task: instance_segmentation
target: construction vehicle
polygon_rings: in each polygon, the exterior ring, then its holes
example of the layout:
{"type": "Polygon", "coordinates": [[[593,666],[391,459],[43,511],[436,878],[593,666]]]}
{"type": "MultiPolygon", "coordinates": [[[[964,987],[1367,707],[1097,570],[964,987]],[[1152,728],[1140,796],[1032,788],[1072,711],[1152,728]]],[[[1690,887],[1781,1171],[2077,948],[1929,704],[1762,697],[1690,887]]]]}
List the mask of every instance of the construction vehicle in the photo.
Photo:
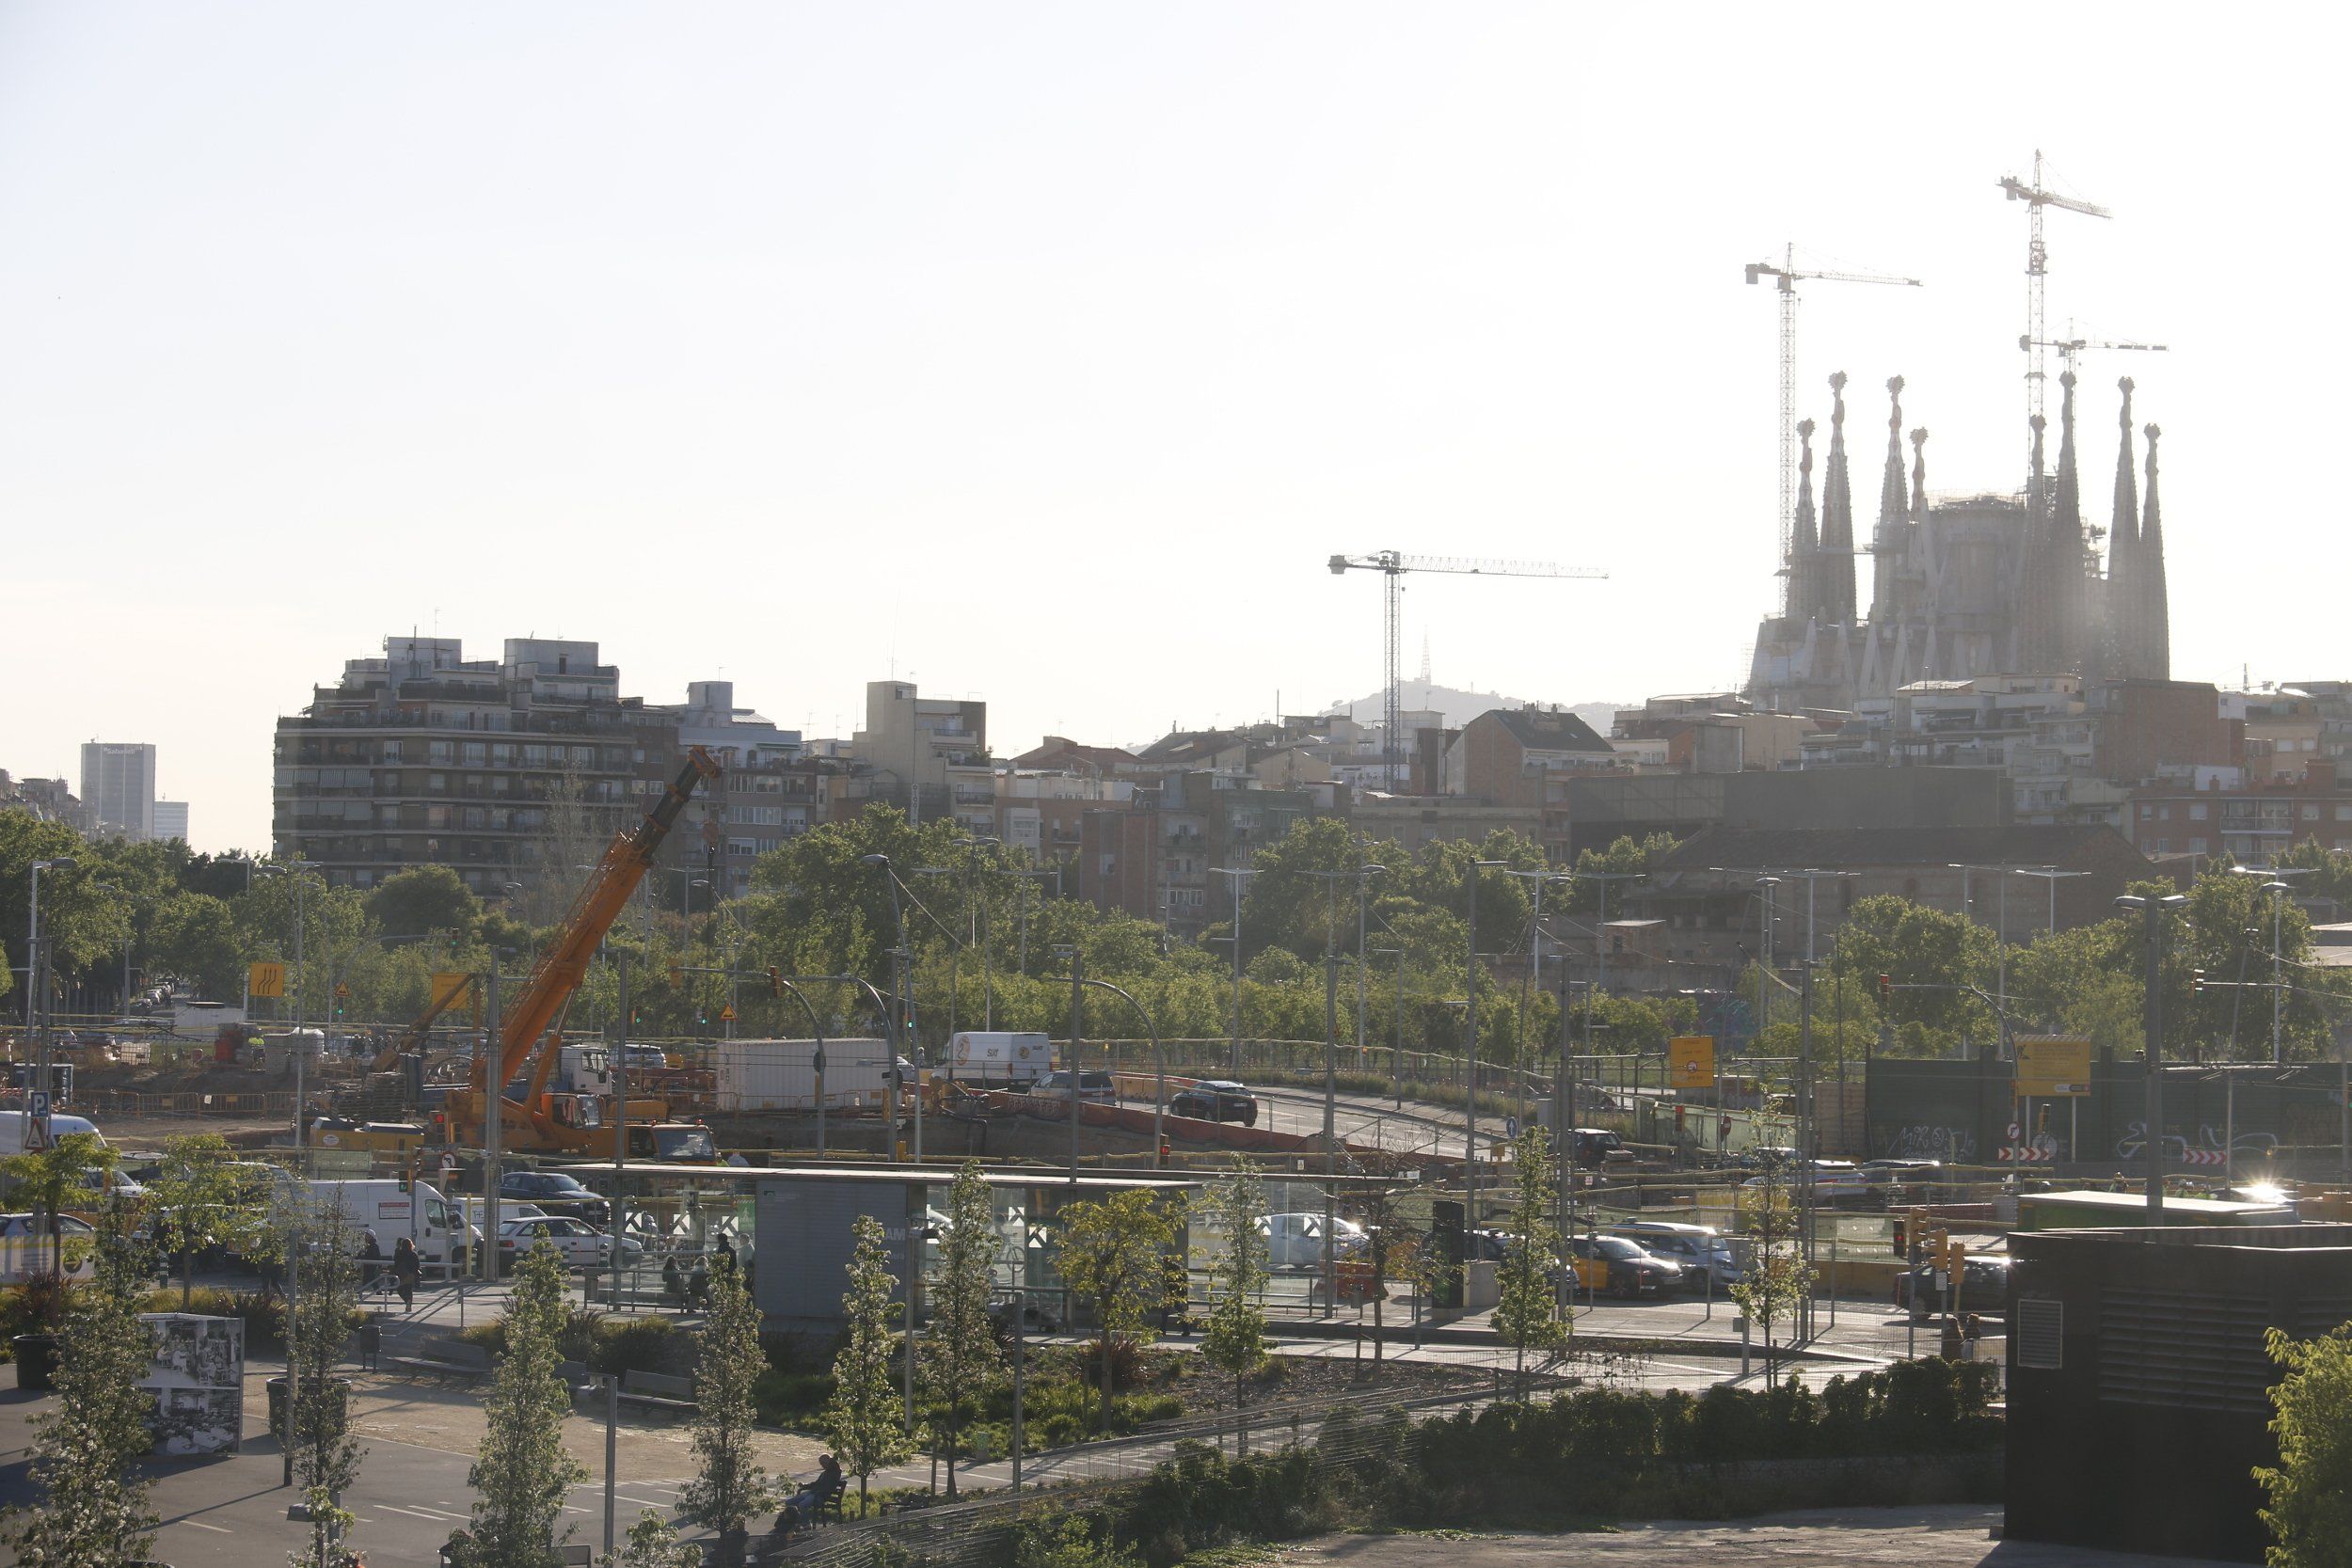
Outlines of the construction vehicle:
{"type": "MultiPolygon", "coordinates": [[[[474,1055],[467,1083],[447,1092],[444,1127],[454,1143],[481,1148],[485,1116],[495,1085],[502,1148],[609,1159],[614,1151],[614,1109],[600,1049],[563,1046],[563,1018],[608,929],[626,907],[694,789],[705,780],[716,780],[721,769],[707,750],[695,746],[680,774],[639,824],[615,835],[523,986],[501,1012],[496,1037],[474,1055]],[[581,1090],[550,1086],[561,1066],[567,1083],[592,1074],[599,1086],[581,1090]]],[[[627,1106],[632,1152],[644,1148],[708,1148],[708,1130],[688,1124],[672,1126],[665,1100],[631,1096],[627,1106]]]]}
{"type": "Polygon", "coordinates": [[[445,1012],[461,1004],[476,1005],[471,976],[436,976],[427,1008],[405,1033],[386,1045],[370,1065],[372,1072],[394,1071],[404,1054],[423,1054],[433,1027],[445,1012]]]}

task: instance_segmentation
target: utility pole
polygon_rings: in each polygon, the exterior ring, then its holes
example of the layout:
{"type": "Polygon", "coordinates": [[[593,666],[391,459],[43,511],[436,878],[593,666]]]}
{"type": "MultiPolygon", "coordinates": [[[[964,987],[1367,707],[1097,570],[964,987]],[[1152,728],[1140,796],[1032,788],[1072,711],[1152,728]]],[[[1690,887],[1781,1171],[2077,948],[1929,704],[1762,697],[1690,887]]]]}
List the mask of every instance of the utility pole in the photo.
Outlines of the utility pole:
{"type": "Polygon", "coordinates": [[[1079,1172],[1081,1079],[1079,1062],[1083,1020],[1084,982],[1082,951],[1074,945],[1070,949],[1072,988],[1068,1072],[1070,1148],[1069,1153],[1069,1179],[1074,1183],[1079,1172]]]}
{"type": "Polygon", "coordinates": [[[1327,1037],[1323,1132],[1326,1158],[1323,1251],[1324,1255],[1325,1315],[1328,1319],[1336,1313],[1336,1177],[1338,1173],[1338,1144],[1336,1134],[1336,1046],[1337,952],[1327,947],[1327,1037]]]}
{"type": "Polygon", "coordinates": [[[2185,906],[2187,900],[2180,894],[2154,897],[2128,894],[2115,899],[2115,906],[2143,915],[2145,1072],[2146,1085],[2143,1139],[2147,1164],[2145,1194],[2149,1224],[2161,1224],[2164,1195],[2162,1153],[2163,1131],[2162,1004],[2161,969],[2168,918],[2185,906]]]}
{"type": "Polygon", "coordinates": [[[1392,999],[1394,1014],[1392,1029],[1391,1069],[1392,1089],[1397,1108],[1402,1109],[1403,968],[1405,953],[1400,947],[1373,950],[1373,956],[1386,956],[1394,958],[1392,970],[1392,999]]]}
{"type": "Polygon", "coordinates": [[[485,1282],[493,1285],[499,1281],[501,1169],[505,1070],[502,1059],[501,978],[497,955],[493,953],[486,979],[486,1026],[484,1053],[485,1081],[486,1091],[484,1117],[484,1258],[480,1269],[485,1282]]]}
{"type": "Polygon", "coordinates": [[[1243,892],[1247,879],[1256,874],[1253,868],[1213,868],[1215,874],[1230,878],[1229,894],[1232,909],[1232,988],[1229,1069],[1237,1079],[1240,1075],[1239,1046],[1242,1029],[1243,963],[1242,922],[1243,892]]]}
{"type": "MultiPolygon", "coordinates": [[[[614,1111],[612,1173],[612,1196],[610,1214],[612,1242],[611,1275],[614,1289],[611,1303],[617,1307],[626,1232],[625,1164],[628,1141],[628,1058],[629,1027],[631,1020],[629,988],[630,955],[625,948],[615,954],[618,968],[619,1019],[616,1042],[612,1053],[612,1097],[614,1111]]],[[[608,1537],[610,1533],[610,1488],[608,1484],[608,1537]]]]}
{"type": "Polygon", "coordinates": [[[1474,1228],[1477,1219],[1477,1153],[1478,1022],[1479,958],[1477,948],[1477,922],[1481,870],[1502,865],[1502,862],[1473,859],[1468,869],[1468,946],[1465,1060],[1466,1225],[1474,1228]]]}

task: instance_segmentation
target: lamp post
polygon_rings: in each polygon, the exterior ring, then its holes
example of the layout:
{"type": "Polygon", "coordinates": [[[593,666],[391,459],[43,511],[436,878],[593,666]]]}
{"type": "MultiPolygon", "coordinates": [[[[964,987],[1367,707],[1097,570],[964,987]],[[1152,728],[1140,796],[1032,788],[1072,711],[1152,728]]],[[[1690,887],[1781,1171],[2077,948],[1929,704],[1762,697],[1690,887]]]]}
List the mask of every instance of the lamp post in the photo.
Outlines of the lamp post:
{"type": "MultiPolygon", "coordinates": [[[[779,984],[788,986],[823,983],[852,985],[864,990],[883,1018],[887,1036],[891,1009],[877,988],[862,977],[849,974],[777,976],[779,984]]],[[[817,1090],[818,1148],[822,1149],[824,1133],[824,1100],[823,1076],[825,1064],[822,1040],[819,1037],[814,1065],[817,1090]]],[[[897,1066],[898,1056],[894,1048],[891,1054],[894,1082],[903,1088],[897,1066]]],[[[893,1129],[895,1133],[896,1098],[894,1094],[893,1129]]],[[[809,1007],[806,999],[802,998],[803,1008],[809,1007]]],[[[811,1010],[812,1026],[815,1027],[815,1013],[811,1010]]]]}
{"type": "Polygon", "coordinates": [[[1239,1053],[1242,1022],[1243,949],[1242,931],[1242,901],[1247,879],[1256,874],[1252,867],[1213,868],[1214,874],[1229,878],[1229,895],[1232,911],[1232,985],[1229,1069],[1238,1078],[1240,1070],[1239,1053]]]}
{"type": "Polygon", "coordinates": [[[308,1047],[303,1029],[304,1010],[307,872],[317,868],[317,863],[299,859],[262,867],[263,874],[291,876],[295,896],[294,950],[294,990],[292,1049],[294,1063],[294,1137],[298,1162],[307,1147],[307,1129],[305,1074],[308,1047]]]}
{"type": "Polygon", "coordinates": [[[970,924],[970,943],[979,949],[983,967],[983,1030],[993,1031],[993,961],[981,925],[980,906],[973,897],[973,886],[979,850],[985,847],[1001,847],[1001,839],[991,835],[973,835],[956,839],[955,844],[966,849],[965,896],[970,924]]]}
{"type": "Polygon", "coordinates": [[[2292,891],[2291,884],[2277,879],[2264,883],[2261,891],[2270,894],[2273,906],[2273,976],[2272,989],[2273,1013],[2271,1037],[2274,1064],[2283,1063],[2282,1020],[2283,990],[2282,962],[2282,918],[2285,895],[2292,891]]]}
{"type": "Polygon", "coordinates": [[[922,1082],[919,1046],[914,1042],[911,978],[912,956],[907,944],[906,926],[898,879],[889,855],[875,853],[862,856],[862,863],[881,869],[890,896],[898,943],[893,952],[893,1002],[888,1011],[889,1041],[895,1058],[901,1042],[915,1069],[915,1083],[913,1158],[918,1164],[922,1159],[922,1082]]]}
{"type": "Polygon", "coordinates": [[[2143,915],[2145,1072],[2146,1085],[2143,1139],[2147,1162],[2145,1196],[2150,1224],[2160,1224],[2164,1196],[2162,1156],[2163,1124],[2162,1014],[2161,967],[2169,918],[2186,906],[2186,898],[2177,894],[2153,897],[2129,894],[2114,899],[2115,907],[2143,915]]]}
{"type": "Polygon", "coordinates": [[[126,910],[126,924],[123,937],[121,976],[118,1007],[119,1012],[127,1015],[130,1005],[131,947],[134,932],[135,906],[129,893],[118,883],[101,882],[94,885],[103,890],[123,894],[126,910]]]}
{"type": "Polygon", "coordinates": [[[1402,1036],[1403,989],[1405,950],[1401,948],[1373,949],[1373,956],[1385,956],[1393,958],[1392,975],[1392,998],[1394,1012],[1391,1058],[1392,1089],[1397,1110],[1403,1107],[1402,1082],[1402,1036]]]}
{"type": "Polygon", "coordinates": [[[1474,1228],[1477,1220],[1476,1114],[1478,1026],[1477,1014],[1479,962],[1477,948],[1477,921],[1481,870],[1503,865],[1504,862],[1473,858],[1469,866],[1467,995],[1465,1032],[1466,1225],[1474,1228]]]}
{"type": "MultiPolygon", "coordinates": [[[[1773,890],[1782,882],[1778,876],[1767,875],[1756,879],[1756,885],[1762,891],[1762,928],[1760,945],[1763,972],[1769,975],[1774,974],[1774,944],[1776,915],[1773,890]]],[[[1758,1001],[1758,1037],[1769,1027],[1769,990],[1759,985],[1758,1001]]]]}
{"type": "MultiPolygon", "coordinates": [[[[37,1054],[37,1085],[41,1092],[43,1111],[28,1127],[27,1148],[46,1148],[50,1146],[48,1107],[55,1090],[48,1013],[48,999],[50,965],[40,919],[40,880],[42,870],[71,871],[79,863],[73,856],[58,856],[32,861],[30,867],[30,908],[26,971],[27,986],[26,1009],[27,1028],[34,1031],[37,1054]]],[[[49,1217],[49,1224],[55,1225],[55,1215],[49,1217]]]]}
{"type": "Polygon", "coordinates": [[[2013,867],[2017,875],[2040,878],[2048,883],[2048,932],[2055,935],[2058,908],[2058,885],[2060,880],[2090,876],[2088,871],[2066,871],[2053,867],[2013,867]]]}

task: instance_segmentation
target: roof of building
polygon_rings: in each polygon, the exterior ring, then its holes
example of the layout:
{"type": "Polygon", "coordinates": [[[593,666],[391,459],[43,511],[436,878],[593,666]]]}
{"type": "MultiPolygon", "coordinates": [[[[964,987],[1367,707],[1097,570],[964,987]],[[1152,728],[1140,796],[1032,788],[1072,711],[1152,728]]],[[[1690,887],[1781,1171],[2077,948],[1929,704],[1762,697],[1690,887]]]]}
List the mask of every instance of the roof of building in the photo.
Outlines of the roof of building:
{"type": "Polygon", "coordinates": [[[1592,752],[1603,756],[1614,755],[1609,742],[1573,711],[1529,708],[1518,709],[1497,708],[1480,717],[1501,722],[1526,750],[1592,752]]]}
{"type": "Polygon", "coordinates": [[[1895,828],[1768,829],[1712,826],[1686,840],[1664,857],[1658,869],[1672,872],[1703,871],[1711,867],[1913,865],[1942,867],[1953,864],[2030,866],[2068,865],[2092,854],[2109,858],[2119,851],[2145,867],[2151,863],[2120,834],[2107,826],[2011,824],[2004,826],[1948,826],[1895,828]]]}
{"type": "Polygon", "coordinates": [[[1013,768],[1044,770],[1063,768],[1074,764],[1103,770],[1110,770],[1137,760],[1134,753],[1119,747],[1083,744],[1060,736],[1046,736],[1038,747],[1012,759],[1010,765],[1013,768]]]}
{"type": "Polygon", "coordinates": [[[1246,732],[1235,730],[1213,730],[1202,732],[1173,732],[1157,739],[1136,754],[1136,761],[1148,764],[1174,763],[1216,754],[1246,740],[1246,732]]]}

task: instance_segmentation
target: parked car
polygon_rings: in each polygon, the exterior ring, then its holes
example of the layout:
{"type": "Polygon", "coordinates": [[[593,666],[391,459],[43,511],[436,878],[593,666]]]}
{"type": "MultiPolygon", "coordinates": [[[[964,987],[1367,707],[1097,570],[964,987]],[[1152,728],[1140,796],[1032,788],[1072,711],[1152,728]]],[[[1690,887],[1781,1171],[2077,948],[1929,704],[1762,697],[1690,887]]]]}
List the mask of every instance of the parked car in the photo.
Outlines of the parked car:
{"type": "MultiPolygon", "coordinates": [[[[2002,1317],[2006,1312],[2010,1259],[2006,1254],[1970,1253],[1965,1259],[1959,1303],[1960,1311],[2002,1317]]],[[[1908,1309],[1915,1297],[1928,1311],[1944,1310],[1945,1293],[1934,1268],[1925,1266],[1898,1275],[1894,1290],[1894,1306],[1908,1309]]]]}
{"type": "Polygon", "coordinates": [[[1254,1126],[1258,1117],[1258,1103],[1242,1084],[1232,1081],[1199,1081],[1177,1094],[1169,1101],[1168,1111],[1173,1115],[1216,1122],[1238,1122],[1246,1126],[1254,1126]]]}
{"type": "Polygon", "coordinates": [[[610,1207],[606,1200],[566,1172],[549,1170],[519,1170],[503,1173],[500,1184],[500,1196],[528,1200],[548,1214],[568,1214],[601,1226],[610,1220],[610,1207]]]}
{"type": "Polygon", "coordinates": [[[1680,1288],[1680,1269],[1674,1262],[1659,1258],[1625,1237],[1605,1234],[1597,1236],[1577,1235],[1567,1238],[1565,1249],[1569,1258],[1601,1267],[1605,1277],[1596,1281],[1588,1268],[1578,1269],[1579,1281],[1593,1290],[1629,1298],[1662,1295],[1680,1288]]]}
{"type": "MultiPolygon", "coordinates": [[[[1080,1098],[1087,1102],[1118,1104],[1119,1099],[1114,1077],[1107,1071],[1084,1070],[1080,1074],[1080,1098]]],[[[1066,1069],[1050,1074],[1028,1090],[1029,1094],[1041,1098],[1059,1099],[1067,1097],[1070,1091],[1070,1075],[1066,1069]]]]}
{"type": "MultiPolygon", "coordinates": [[[[0,1285],[23,1285],[34,1275],[46,1272],[50,1259],[50,1243],[41,1215],[23,1212],[0,1214],[0,1285]]],[[[56,1216],[66,1275],[73,1281],[86,1281],[95,1276],[94,1227],[86,1221],[66,1213],[56,1216]]]]}
{"type": "Polygon", "coordinates": [[[1676,1263],[1680,1272],[1680,1285],[1693,1292],[1712,1288],[1719,1292],[1740,1281],[1744,1272],[1735,1241],[1709,1227],[1667,1221],[1634,1221],[1612,1227],[1610,1234],[1627,1239],[1656,1258],[1676,1263]]]}
{"type": "Polygon", "coordinates": [[[1598,1169],[1610,1159],[1628,1159],[1631,1156],[1618,1133],[1611,1130],[1581,1127],[1569,1129],[1568,1140],[1573,1164],[1579,1168],[1598,1169]]]}
{"type": "MultiPolygon", "coordinates": [[[[1273,1213],[1265,1218],[1269,1265],[1274,1268],[1320,1269],[1326,1259],[1325,1217],[1320,1212],[1273,1213]]],[[[1334,1219],[1331,1248],[1343,1261],[1367,1250],[1370,1239],[1362,1227],[1345,1219],[1334,1219]]]]}
{"type": "MultiPolygon", "coordinates": [[[[500,1244],[502,1268],[511,1265],[518,1256],[544,1242],[555,1246],[570,1268],[579,1269],[603,1265],[611,1259],[612,1236],[573,1216],[542,1214],[501,1221],[500,1244]]],[[[635,1263],[643,1255],[643,1244],[631,1237],[622,1238],[622,1261],[635,1263]]]]}

